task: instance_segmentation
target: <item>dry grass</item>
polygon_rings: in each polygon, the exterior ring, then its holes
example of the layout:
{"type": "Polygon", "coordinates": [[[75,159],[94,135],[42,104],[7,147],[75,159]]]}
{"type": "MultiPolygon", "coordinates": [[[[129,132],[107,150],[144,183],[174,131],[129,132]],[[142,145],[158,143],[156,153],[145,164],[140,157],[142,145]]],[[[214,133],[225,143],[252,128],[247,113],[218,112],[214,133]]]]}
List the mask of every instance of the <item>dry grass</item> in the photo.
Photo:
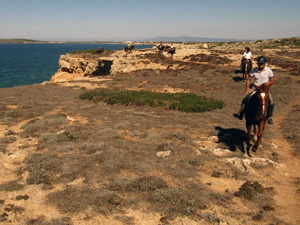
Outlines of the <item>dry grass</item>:
{"type": "MultiPolygon", "coordinates": [[[[159,71],[147,70],[131,72],[131,74],[117,74],[109,84],[112,89],[120,88],[120,83],[124,89],[135,88],[144,81],[143,89],[151,91],[161,90],[166,84],[171,88],[190,91],[197,94],[218,99],[226,103],[224,108],[208,112],[192,114],[147,106],[113,106],[97,102],[83,101],[78,98],[86,90],[60,87],[50,85],[44,86],[38,85],[10,88],[4,91],[0,90],[1,97],[0,108],[0,123],[8,127],[5,136],[0,138],[0,155],[16,154],[10,147],[22,138],[23,151],[30,148],[24,160],[15,164],[17,179],[0,184],[0,192],[15,192],[19,203],[25,200],[23,190],[29,185],[34,185],[46,194],[47,203],[59,210],[63,216],[58,219],[50,220],[42,215],[36,218],[26,218],[26,224],[72,224],[72,216],[85,211],[90,208],[95,215],[118,215],[115,219],[125,224],[136,224],[135,218],[125,215],[120,217],[128,209],[144,209],[148,212],[155,212],[161,215],[160,223],[167,224],[177,217],[187,217],[198,222],[218,223],[230,218],[240,224],[279,224],[283,221],[277,220],[277,208],[272,199],[274,193],[263,185],[264,176],[249,175],[248,171],[239,170],[235,165],[224,162],[229,157],[244,158],[245,125],[232,117],[232,113],[238,109],[244,90],[244,84],[234,72],[237,68],[219,66],[228,63],[229,58],[224,57],[196,55],[188,57],[183,61],[167,58],[155,53],[145,55],[144,60],[154,62],[161,61],[167,65],[179,64],[182,69],[168,69],[159,71]],[[246,187],[241,185],[252,176],[260,180],[257,184],[252,182],[246,187]],[[20,132],[15,132],[13,127],[26,120],[20,132]],[[231,182],[236,185],[226,190],[221,183],[231,182]],[[242,190],[251,197],[237,197],[242,190]],[[170,153],[165,157],[158,157],[157,152],[170,153]],[[217,155],[212,152],[217,148],[225,155],[217,155]],[[198,64],[199,60],[211,64],[198,64]],[[250,209],[247,213],[243,210],[244,206],[250,209]],[[210,140],[211,135],[215,137],[214,141],[210,140]],[[30,144],[24,145],[25,140],[30,144]],[[9,107],[16,104],[16,108],[9,107]]],[[[275,71],[276,83],[271,90],[276,106],[275,115],[284,112],[288,104],[299,96],[299,82],[295,82],[296,76],[290,76],[287,72],[275,71]]],[[[282,127],[287,139],[298,145],[299,131],[295,125],[299,120],[299,106],[295,105],[282,127]]],[[[276,160],[270,141],[275,136],[267,126],[264,135],[263,146],[256,156],[276,160]]],[[[264,166],[251,164],[258,174],[269,174],[273,172],[268,165],[264,166]]],[[[0,221],[7,221],[10,217],[9,213],[0,215],[0,221]]],[[[0,205],[3,209],[7,203],[0,201],[0,205]]],[[[219,51],[220,55],[227,53],[219,51]]],[[[31,195],[27,194],[30,201],[31,195]]]]}
{"type": "Polygon", "coordinates": [[[300,128],[299,126],[295,126],[295,124],[299,123],[300,119],[300,105],[295,105],[291,108],[293,109],[288,113],[287,117],[283,122],[281,126],[284,136],[290,143],[292,143],[295,149],[295,154],[299,156],[300,156],[300,128]]]}

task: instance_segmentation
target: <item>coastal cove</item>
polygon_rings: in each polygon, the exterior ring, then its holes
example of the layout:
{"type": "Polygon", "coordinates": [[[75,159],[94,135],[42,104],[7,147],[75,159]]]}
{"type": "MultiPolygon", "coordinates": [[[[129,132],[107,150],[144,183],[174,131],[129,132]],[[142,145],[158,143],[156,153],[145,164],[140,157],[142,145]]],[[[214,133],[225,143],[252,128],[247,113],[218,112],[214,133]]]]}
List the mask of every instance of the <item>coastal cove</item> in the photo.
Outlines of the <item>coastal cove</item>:
{"type": "MultiPolygon", "coordinates": [[[[99,45],[106,50],[117,50],[124,49],[125,44],[102,44],[86,43],[66,43],[58,44],[54,43],[48,44],[40,44],[0,44],[0,88],[5,88],[25,85],[38,84],[50,80],[52,75],[59,69],[58,62],[60,56],[70,52],[80,50],[97,49],[99,45]]],[[[138,49],[152,48],[154,45],[136,45],[135,48],[138,49]]]]}

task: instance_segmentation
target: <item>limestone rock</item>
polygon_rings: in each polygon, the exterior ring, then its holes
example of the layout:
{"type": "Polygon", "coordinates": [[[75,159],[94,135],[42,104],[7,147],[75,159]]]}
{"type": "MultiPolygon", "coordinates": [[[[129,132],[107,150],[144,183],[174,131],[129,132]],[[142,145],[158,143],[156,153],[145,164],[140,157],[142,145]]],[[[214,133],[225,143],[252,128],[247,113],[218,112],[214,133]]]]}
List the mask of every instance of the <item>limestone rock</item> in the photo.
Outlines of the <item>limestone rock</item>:
{"type": "Polygon", "coordinates": [[[53,75],[51,79],[50,83],[65,82],[73,81],[75,78],[79,77],[90,76],[94,76],[109,75],[111,72],[111,66],[113,61],[110,59],[105,59],[101,58],[97,55],[93,56],[87,56],[83,54],[79,55],[65,54],[67,55],[61,55],[58,64],[59,64],[59,68],[58,72],[53,75]]]}

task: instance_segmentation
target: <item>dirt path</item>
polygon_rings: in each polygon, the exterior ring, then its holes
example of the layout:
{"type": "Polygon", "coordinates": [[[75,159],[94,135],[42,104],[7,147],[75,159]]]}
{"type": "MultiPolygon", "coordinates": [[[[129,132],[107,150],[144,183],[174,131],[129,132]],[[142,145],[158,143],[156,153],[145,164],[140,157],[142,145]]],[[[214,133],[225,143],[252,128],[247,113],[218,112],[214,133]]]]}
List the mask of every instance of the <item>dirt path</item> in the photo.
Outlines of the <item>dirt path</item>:
{"type": "Polygon", "coordinates": [[[298,192],[299,191],[296,185],[296,181],[299,176],[300,166],[300,162],[299,158],[295,156],[294,150],[291,145],[286,140],[283,136],[280,126],[283,121],[288,115],[289,111],[291,111],[291,106],[292,106],[298,103],[293,101],[287,108],[285,112],[275,117],[276,123],[272,126],[272,130],[274,134],[272,142],[276,145],[276,152],[279,156],[279,163],[283,165],[283,166],[277,169],[271,178],[273,179],[272,184],[276,191],[276,195],[274,197],[277,207],[278,217],[282,220],[290,224],[300,224],[300,196],[298,192]]]}

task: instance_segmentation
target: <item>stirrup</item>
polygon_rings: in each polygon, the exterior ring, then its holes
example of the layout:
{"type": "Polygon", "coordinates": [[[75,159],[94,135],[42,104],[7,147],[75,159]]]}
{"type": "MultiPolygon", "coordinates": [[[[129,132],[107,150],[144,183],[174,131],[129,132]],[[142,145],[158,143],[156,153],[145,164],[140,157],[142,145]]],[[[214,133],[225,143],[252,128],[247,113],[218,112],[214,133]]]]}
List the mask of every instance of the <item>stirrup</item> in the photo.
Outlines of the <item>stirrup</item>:
{"type": "Polygon", "coordinates": [[[271,117],[269,117],[268,120],[268,124],[274,124],[274,119],[271,117]]]}

